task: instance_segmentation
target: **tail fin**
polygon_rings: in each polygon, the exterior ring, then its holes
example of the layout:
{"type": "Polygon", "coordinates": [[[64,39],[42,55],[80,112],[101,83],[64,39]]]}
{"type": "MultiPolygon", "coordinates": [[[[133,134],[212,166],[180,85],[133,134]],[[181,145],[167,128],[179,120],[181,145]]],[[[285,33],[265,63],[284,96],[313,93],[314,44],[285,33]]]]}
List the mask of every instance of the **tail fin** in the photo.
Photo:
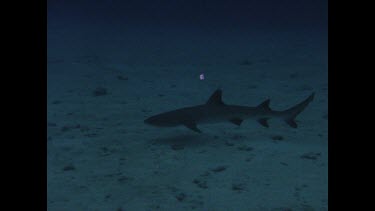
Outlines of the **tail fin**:
{"type": "Polygon", "coordinates": [[[293,128],[297,128],[297,124],[295,121],[296,116],[302,112],[313,99],[315,94],[314,91],[309,97],[302,102],[284,111],[283,112],[283,116],[284,120],[287,124],[293,128]]]}

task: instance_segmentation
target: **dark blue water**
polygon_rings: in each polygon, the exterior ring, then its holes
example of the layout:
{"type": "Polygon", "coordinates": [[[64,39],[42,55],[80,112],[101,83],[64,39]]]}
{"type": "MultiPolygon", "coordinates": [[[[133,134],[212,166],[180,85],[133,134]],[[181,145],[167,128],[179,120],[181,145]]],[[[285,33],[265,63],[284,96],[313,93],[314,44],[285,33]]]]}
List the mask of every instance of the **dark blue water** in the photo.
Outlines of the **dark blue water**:
{"type": "Polygon", "coordinates": [[[134,25],[144,24],[150,26],[166,25],[173,26],[189,26],[194,27],[207,26],[223,28],[230,27],[244,27],[251,31],[251,27],[260,26],[271,28],[275,27],[281,29],[287,27],[297,28],[316,27],[316,29],[326,30],[328,13],[327,8],[328,6],[327,1],[320,0],[316,1],[311,0],[301,1],[296,0],[280,1],[271,0],[257,1],[252,0],[246,1],[233,1],[222,0],[212,1],[208,0],[196,1],[185,1],[181,0],[175,1],[168,0],[148,1],[144,0],[122,1],[118,0],[108,1],[100,0],[88,1],[60,1],[52,0],[48,2],[48,19],[50,24],[56,21],[72,21],[76,23],[99,22],[107,22],[107,24],[120,24],[126,27],[134,25]]]}

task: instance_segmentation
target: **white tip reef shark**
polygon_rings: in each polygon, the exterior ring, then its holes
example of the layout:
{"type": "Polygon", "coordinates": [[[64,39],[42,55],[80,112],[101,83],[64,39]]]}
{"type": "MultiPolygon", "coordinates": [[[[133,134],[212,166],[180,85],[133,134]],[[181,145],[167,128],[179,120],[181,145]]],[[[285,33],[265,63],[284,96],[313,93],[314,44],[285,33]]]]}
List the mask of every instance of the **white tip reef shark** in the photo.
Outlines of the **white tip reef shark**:
{"type": "Polygon", "coordinates": [[[222,100],[222,89],[217,89],[210,97],[205,104],[189,107],[179,109],[163,113],[148,118],[143,121],[147,124],[160,127],[173,127],[183,125],[192,130],[199,133],[203,132],[196,127],[199,124],[223,122],[230,122],[236,125],[240,126],[244,119],[254,119],[260,123],[260,124],[265,127],[269,128],[268,119],[275,118],[283,120],[292,128],[297,128],[297,124],[295,121],[296,116],[301,113],[314,98],[314,92],[304,100],[298,104],[286,110],[280,111],[271,110],[269,106],[270,102],[270,98],[255,107],[251,107],[225,104],[222,100]]]}

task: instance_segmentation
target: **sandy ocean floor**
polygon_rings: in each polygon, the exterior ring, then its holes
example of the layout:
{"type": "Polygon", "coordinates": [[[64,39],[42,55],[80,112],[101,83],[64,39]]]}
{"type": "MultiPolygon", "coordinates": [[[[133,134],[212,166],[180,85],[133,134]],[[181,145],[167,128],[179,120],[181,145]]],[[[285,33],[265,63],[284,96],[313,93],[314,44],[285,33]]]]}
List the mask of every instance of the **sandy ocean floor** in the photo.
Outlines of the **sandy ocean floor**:
{"type": "Polygon", "coordinates": [[[251,33],[242,33],[238,31],[213,33],[173,31],[158,29],[102,30],[100,35],[93,29],[66,28],[50,26],[48,37],[48,52],[47,173],[48,211],[94,210],[107,211],[190,210],[220,211],[265,210],[328,210],[328,109],[327,52],[326,37],[316,32],[286,30],[278,32],[263,31],[251,33]],[[271,99],[270,108],[280,111],[298,103],[315,91],[315,99],[297,118],[298,128],[294,129],[282,122],[270,120],[270,128],[264,128],[254,120],[247,120],[239,127],[229,123],[222,123],[197,126],[203,131],[201,135],[183,127],[169,128],[155,128],[144,124],[143,120],[151,115],[183,107],[203,104],[218,87],[222,88],[224,103],[248,106],[256,106],[267,98],[271,99]],[[205,80],[198,80],[201,73],[205,73],[205,80]]]}

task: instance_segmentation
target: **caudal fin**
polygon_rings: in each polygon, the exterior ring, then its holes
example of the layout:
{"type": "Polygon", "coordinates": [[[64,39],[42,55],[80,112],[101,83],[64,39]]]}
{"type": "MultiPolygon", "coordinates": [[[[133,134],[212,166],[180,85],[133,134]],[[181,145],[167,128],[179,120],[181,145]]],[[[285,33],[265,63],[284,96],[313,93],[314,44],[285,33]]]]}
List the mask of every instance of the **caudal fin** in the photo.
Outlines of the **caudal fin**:
{"type": "Polygon", "coordinates": [[[293,128],[297,128],[297,124],[295,121],[296,116],[302,112],[313,99],[315,94],[314,91],[309,97],[300,103],[284,111],[283,112],[283,116],[284,120],[287,124],[293,128]]]}

